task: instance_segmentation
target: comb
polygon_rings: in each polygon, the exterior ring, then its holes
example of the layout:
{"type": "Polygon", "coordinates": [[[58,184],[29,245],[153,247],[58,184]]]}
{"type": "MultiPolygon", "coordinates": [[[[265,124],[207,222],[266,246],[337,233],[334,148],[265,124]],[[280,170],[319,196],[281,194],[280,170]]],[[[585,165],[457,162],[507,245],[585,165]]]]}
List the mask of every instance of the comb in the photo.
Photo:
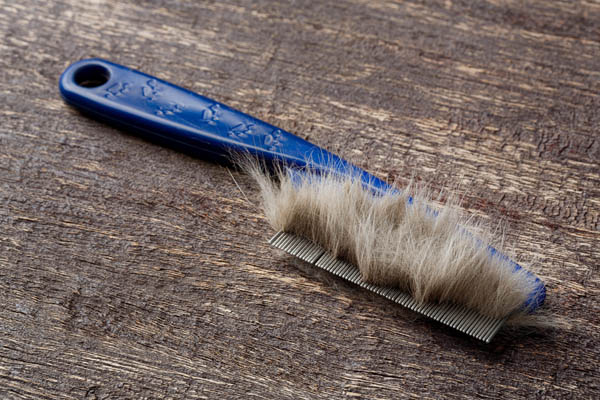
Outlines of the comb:
{"type": "MultiPolygon", "coordinates": [[[[245,153],[271,164],[283,165],[294,173],[312,171],[354,177],[375,193],[394,190],[385,182],[331,153],[297,136],[213,100],[141,72],[98,58],[77,61],[66,68],[59,80],[60,94],[67,103],[92,116],[159,143],[192,155],[228,163],[232,154],[245,153]]],[[[408,293],[392,287],[381,287],[363,281],[357,267],[333,257],[322,247],[304,238],[285,232],[279,232],[268,242],[273,246],[355,284],[412,310],[485,342],[490,342],[508,316],[497,318],[485,316],[463,306],[447,303],[417,303],[408,293]]],[[[536,286],[523,306],[531,312],[540,307],[545,298],[545,286],[536,276],[536,286]]],[[[514,270],[522,268],[513,262],[514,270]]],[[[490,247],[490,251],[493,255],[497,251],[490,247]]]]}

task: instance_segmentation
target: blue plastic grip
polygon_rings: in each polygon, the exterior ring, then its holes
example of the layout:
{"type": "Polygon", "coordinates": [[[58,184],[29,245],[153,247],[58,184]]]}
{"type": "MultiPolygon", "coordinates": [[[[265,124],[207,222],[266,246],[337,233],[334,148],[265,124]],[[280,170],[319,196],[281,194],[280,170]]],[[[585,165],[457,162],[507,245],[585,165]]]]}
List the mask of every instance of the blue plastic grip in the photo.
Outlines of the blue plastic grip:
{"type": "Polygon", "coordinates": [[[279,162],[300,167],[308,166],[316,171],[330,170],[334,165],[336,172],[360,176],[365,183],[376,188],[390,189],[386,183],[319,147],[288,132],[210,99],[141,72],[98,58],[78,61],[69,66],[60,77],[59,89],[66,102],[96,117],[151,139],[194,155],[220,160],[226,159],[233,153],[248,153],[270,162],[279,162]]]}
{"type": "MultiPolygon", "coordinates": [[[[369,187],[385,191],[392,188],[386,183],[331,153],[288,132],[208,98],[138,71],[98,58],[80,60],[72,64],[64,71],[59,80],[60,93],[66,102],[91,115],[158,142],[197,156],[219,160],[227,160],[233,153],[249,153],[268,162],[277,162],[318,171],[357,176],[369,187]]],[[[532,292],[525,306],[532,311],[544,303],[546,292],[543,283],[536,277],[539,286],[532,292]]],[[[516,271],[522,268],[511,261],[516,271]]],[[[496,253],[496,249],[490,248],[492,254],[496,253]]]]}

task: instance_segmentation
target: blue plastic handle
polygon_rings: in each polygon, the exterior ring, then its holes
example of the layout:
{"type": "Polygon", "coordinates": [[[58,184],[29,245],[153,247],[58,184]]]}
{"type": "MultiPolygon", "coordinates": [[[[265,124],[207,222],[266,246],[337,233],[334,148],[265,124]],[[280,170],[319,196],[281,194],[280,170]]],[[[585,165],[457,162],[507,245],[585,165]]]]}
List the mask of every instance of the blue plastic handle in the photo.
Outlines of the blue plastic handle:
{"type": "MultiPolygon", "coordinates": [[[[364,184],[376,190],[393,190],[388,184],[329,152],[288,132],[210,99],[141,72],[98,58],[80,60],[72,64],[64,71],[59,80],[60,93],[66,102],[98,118],[138,133],[146,137],[194,155],[225,161],[234,153],[248,153],[270,162],[279,162],[320,172],[331,172],[359,177],[364,184]]],[[[539,286],[531,294],[525,306],[532,311],[544,303],[546,290],[543,283],[536,277],[539,286]]],[[[516,271],[522,268],[511,261],[516,271]]],[[[496,250],[490,247],[490,253],[495,254],[496,250]]]]}
{"type": "Polygon", "coordinates": [[[233,153],[249,153],[269,162],[275,161],[299,167],[309,167],[317,171],[329,171],[334,165],[336,173],[358,175],[369,186],[380,189],[391,189],[386,183],[331,153],[288,132],[210,99],[141,72],[101,59],[96,58],[78,61],[69,66],[60,77],[59,89],[66,102],[90,114],[131,131],[135,131],[146,137],[194,155],[220,160],[228,159],[233,153]]]}

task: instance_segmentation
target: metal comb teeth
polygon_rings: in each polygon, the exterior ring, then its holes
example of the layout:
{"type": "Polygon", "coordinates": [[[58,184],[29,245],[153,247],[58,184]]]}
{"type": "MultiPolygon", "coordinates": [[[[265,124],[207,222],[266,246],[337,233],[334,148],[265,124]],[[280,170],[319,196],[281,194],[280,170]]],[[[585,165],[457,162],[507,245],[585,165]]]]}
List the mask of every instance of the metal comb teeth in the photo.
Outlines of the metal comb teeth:
{"type": "Polygon", "coordinates": [[[498,319],[482,315],[473,310],[459,305],[447,303],[429,303],[419,304],[407,293],[397,288],[377,286],[363,281],[358,268],[350,263],[334,258],[321,247],[307,239],[296,235],[280,231],[273,236],[269,241],[271,245],[316,266],[334,274],[410,309],[476,338],[489,344],[507,318],[498,319]]]}

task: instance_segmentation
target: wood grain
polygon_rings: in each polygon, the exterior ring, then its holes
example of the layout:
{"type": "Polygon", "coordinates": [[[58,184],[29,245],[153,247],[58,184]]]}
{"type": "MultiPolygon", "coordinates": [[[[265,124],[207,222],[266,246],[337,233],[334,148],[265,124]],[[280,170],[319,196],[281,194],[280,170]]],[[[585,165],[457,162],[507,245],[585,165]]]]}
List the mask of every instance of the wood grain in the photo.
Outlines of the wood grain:
{"type": "Polygon", "coordinates": [[[349,398],[600,398],[600,277],[600,6],[597,2],[499,1],[280,1],[187,1],[150,0],[141,2],[0,0],[0,397],[4,399],[349,398]],[[481,344],[272,250],[266,243],[271,233],[257,206],[257,191],[246,176],[231,172],[249,200],[240,194],[226,169],[157,146],[94,121],[65,106],[57,92],[57,78],[65,67],[76,59],[99,56],[142,70],[243,110],[337,152],[382,177],[407,181],[411,176],[437,187],[463,185],[466,209],[487,220],[503,219],[518,258],[543,277],[548,286],[548,309],[565,328],[543,330],[503,330],[490,346],[481,344]]]}

